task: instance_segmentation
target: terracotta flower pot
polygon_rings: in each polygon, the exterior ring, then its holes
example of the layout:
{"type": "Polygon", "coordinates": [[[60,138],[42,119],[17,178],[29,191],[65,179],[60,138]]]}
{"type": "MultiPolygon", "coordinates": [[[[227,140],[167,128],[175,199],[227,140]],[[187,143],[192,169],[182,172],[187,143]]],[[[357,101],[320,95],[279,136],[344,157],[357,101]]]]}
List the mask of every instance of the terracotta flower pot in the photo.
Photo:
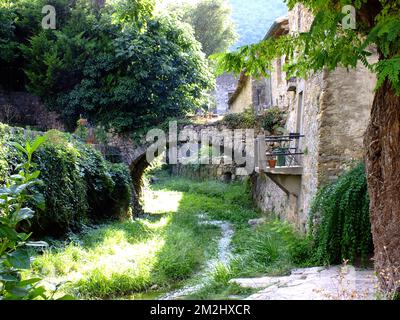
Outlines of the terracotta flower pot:
{"type": "Polygon", "coordinates": [[[277,160],[275,159],[270,159],[269,161],[268,159],[268,164],[270,168],[275,168],[277,164],[277,160]]]}

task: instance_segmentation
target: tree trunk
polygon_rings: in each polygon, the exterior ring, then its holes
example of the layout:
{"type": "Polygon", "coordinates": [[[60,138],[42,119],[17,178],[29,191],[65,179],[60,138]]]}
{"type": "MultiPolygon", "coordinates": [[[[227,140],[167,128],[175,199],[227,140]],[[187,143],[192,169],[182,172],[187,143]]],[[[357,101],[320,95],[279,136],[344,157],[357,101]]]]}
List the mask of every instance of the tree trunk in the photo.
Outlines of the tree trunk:
{"type": "Polygon", "coordinates": [[[400,283],[400,97],[396,96],[389,82],[387,80],[382,87],[376,93],[373,105],[370,123],[366,134],[365,143],[367,150],[366,164],[370,198],[371,202],[370,206],[372,230],[375,250],[375,265],[382,289],[387,293],[392,294],[399,293],[400,283]]]}

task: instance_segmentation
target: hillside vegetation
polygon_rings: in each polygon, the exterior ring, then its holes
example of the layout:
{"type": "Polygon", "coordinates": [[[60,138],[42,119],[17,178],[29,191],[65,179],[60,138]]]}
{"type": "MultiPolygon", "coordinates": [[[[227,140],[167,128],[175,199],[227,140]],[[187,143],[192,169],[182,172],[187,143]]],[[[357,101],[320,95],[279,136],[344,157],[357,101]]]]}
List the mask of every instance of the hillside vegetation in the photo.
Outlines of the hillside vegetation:
{"type": "Polygon", "coordinates": [[[287,14],[287,8],[283,1],[284,0],[249,0],[245,1],[241,0],[229,0],[233,10],[232,17],[236,25],[236,30],[239,35],[239,40],[231,47],[234,49],[241,46],[258,42],[263,38],[274,21],[278,18],[287,14]]]}

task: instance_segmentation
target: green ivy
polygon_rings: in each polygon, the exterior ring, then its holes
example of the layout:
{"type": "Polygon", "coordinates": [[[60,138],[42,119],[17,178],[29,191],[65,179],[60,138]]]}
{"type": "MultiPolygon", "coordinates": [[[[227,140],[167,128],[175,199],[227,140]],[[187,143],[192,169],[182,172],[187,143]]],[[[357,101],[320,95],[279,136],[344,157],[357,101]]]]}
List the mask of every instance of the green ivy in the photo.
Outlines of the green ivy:
{"type": "MultiPolygon", "coordinates": [[[[34,216],[35,213],[28,204],[34,204],[38,208],[42,208],[44,199],[42,195],[35,187],[43,183],[39,178],[41,172],[37,170],[34,162],[32,162],[33,155],[43,143],[47,137],[39,136],[32,142],[26,142],[24,146],[17,143],[12,143],[12,145],[17,151],[23,160],[19,163],[17,173],[9,177],[6,183],[0,185],[0,300],[17,300],[52,299],[57,290],[49,297],[46,288],[40,285],[42,279],[38,278],[27,279],[23,277],[23,270],[30,269],[30,257],[27,248],[47,246],[45,242],[27,242],[32,235],[21,231],[21,224],[25,223],[34,216]]],[[[72,297],[65,296],[60,299],[71,299],[72,297]]]]}
{"type": "Polygon", "coordinates": [[[311,233],[314,244],[314,257],[317,263],[329,264],[340,263],[344,260],[348,260],[353,263],[360,257],[363,263],[366,263],[369,255],[373,250],[370,219],[369,214],[369,198],[364,163],[360,165],[341,176],[336,182],[330,184],[319,191],[313,203],[311,211],[311,233]]]}
{"type": "MultiPolygon", "coordinates": [[[[105,220],[126,217],[129,212],[131,200],[131,180],[129,170],[124,164],[112,164],[106,161],[100,153],[90,146],[81,142],[73,136],[53,130],[47,133],[48,139],[34,155],[34,160],[38,169],[42,172],[41,177],[43,185],[39,187],[45,198],[45,208],[36,208],[36,214],[31,220],[32,224],[30,230],[34,232],[35,236],[45,235],[60,236],[69,231],[78,230],[83,224],[105,220]]],[[[27,140],[26,131],[19,129],[12,129],[3,125],[0,130],[0,180],[6,181],[15,171],[16,167],[21,161],[21,156],[10,143],[14,141],[22,143],[27,140]]]]}

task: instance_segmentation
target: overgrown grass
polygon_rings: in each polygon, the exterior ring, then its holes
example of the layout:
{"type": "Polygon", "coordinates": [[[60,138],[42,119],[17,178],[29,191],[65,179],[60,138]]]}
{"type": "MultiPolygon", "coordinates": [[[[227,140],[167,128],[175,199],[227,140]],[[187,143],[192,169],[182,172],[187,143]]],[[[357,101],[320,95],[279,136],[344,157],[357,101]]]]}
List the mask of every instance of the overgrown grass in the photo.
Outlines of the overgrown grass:
{"type": "Polygon", "coordinates": [[[37,257],[33,264],[34,272],[45,276],[49,282],[70,281],[63,289],[81,298],[98,299],[130,298],[137,297],[139,293],[147,293],[154,298],[158,297],[151,292],[166,292],[191,280],[205,265],[207,260],[215,257],[220,230],[216,227],[199,223],[199,215],[207,215],[210,219],[230,221],[235,229],[232,247],[235,258],[229,266],[219,265],[210,276],[210,281],[204,289],[189,298],[208,299],[225,299],[245,296],[250,294],[251,290],[243,289],[229,283],[231,279],[241,276],[273,275],[286,273],[291,267],[301,264],[306,258],[307,243],[287,225],[274,220],[253,230],[247,220],[259,217],[259,212],[252,207],[249,194],[242,183],[226,184],[214,181],[198,182],[185,179],[164,177],[158,183],[145,193],[145,208],[149,215],[140,220],[124,223],[115,223],[90,230],[75,238],[68,244],[56,242],[52,249],[37,257]]]}
{"type": "Polygon", "coordinates": [[[307,238],[297,233],[292,226],[279,220],[272,215],[268,222],[253,229],[248,223],[249,220],[260,217],[260,213],[254,208],[251,202],[250,193],[246,184],[240,183],[225,184],[215,181],[208,181],[202,182],[189,180],[184,178],[175,178],[173,179],[164,179],[154,187],[160,190],[178,190],[186,193],[191,204],[201,200],[202,210],[212,219],[229,221],[235,226],[235,233],[232,243],[232,250],[235,257],[229,266],[218,265],[210,276],[211,282],[199,292],[190,296],[191,299],[225,299],[231,297],[239,298],[250,294],[252,290],[241,288],[234,284],[229,283],[230,280],[238,277],[277,276],[287,274],[294,268],[311,266],[311,244],[307,238]]]}
{"type": "Polygon", "coordinates": [[[199,226],[196,214],[201,209],[194,207],[197,203],[187,204],[190,200],[180,193],[158,192],[149,198],[154,198],[154,209],[151,202],[146,204],[151,214],[147,218],[131,222],[106,225],[81,235],[78,239],[66,245],[55,242],[53,248],[36,258],[33,264],[33,271],[45,276],[47,280],[52,282],[69,281],[64,290],[75,295],[80,298],[95,299],[109,299],[125,297],[154,288],[158,290],[165,290],[188,278],[202,267],[212,253],[219,230],[212,226],[199,226]],[[177,208],[176,212],[160,212],[158,203],[169,203],[170,207],[177,208]],[[191,211],[184,209],[191,207],[191,211]]]}

